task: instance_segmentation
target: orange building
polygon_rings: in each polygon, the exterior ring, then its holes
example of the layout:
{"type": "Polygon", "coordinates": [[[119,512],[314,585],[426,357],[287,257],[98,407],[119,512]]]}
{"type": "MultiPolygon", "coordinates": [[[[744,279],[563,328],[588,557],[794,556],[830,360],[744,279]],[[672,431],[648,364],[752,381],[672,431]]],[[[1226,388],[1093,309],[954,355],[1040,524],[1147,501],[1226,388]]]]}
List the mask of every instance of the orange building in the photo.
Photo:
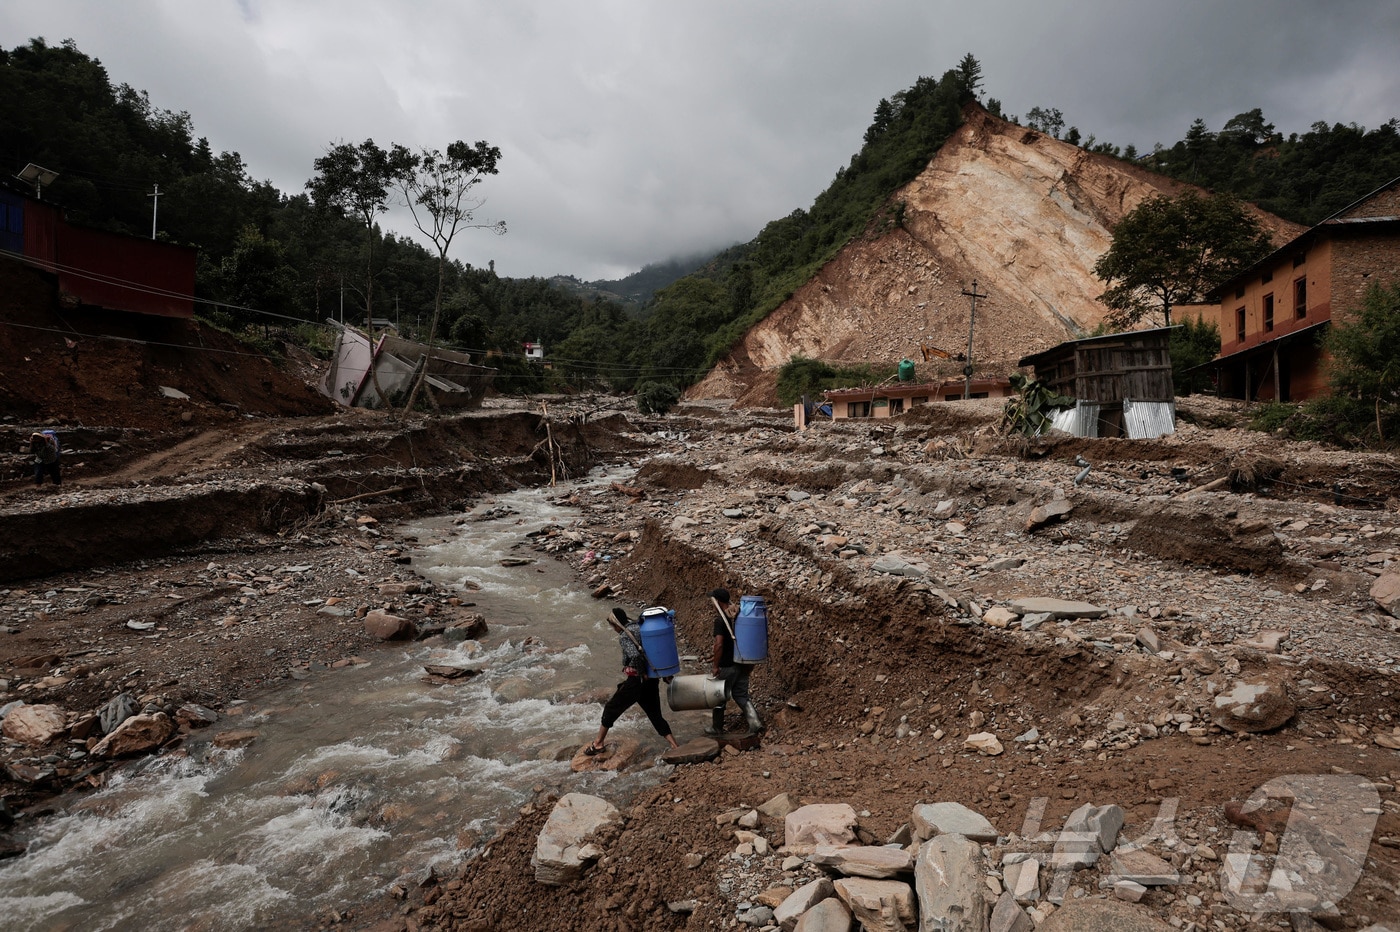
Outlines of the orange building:
{"type": "Polygon", "coordinates": [[[1326,354],[1320,342],[1328,326],[1359,306],[1368,287],[1375,282],[1387,284],[1400,280],[1400,177],[1313,227],[1211,291],[1207,297],[1217,303],[1222,344],[1220,355],[1207,366],[1215,373],[1219,395],[1249,400],[1300,401],[1327,393],[1326,354]]]}

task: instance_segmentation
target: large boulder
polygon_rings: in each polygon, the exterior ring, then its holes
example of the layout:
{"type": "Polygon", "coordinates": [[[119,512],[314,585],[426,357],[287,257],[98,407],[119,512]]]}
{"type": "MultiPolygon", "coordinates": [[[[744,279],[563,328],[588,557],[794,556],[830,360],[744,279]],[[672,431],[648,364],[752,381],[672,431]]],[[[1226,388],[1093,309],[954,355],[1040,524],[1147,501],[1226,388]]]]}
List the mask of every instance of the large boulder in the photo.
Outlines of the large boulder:
{"type": "Polygon", "coordinates": [[[774,920],[784,932],[791,932],[800,918],[816,905],[834,894],[834,888],[830,880],[821,878],[796,889],[774,909],[774,920]]]}
{"type": "Polygon", "coordinates": [[[889,879],[901,874],[913,873],[913,855],[908,849],[897,847],[871,846],[838,847],[830,846],[819,846],[811,853],[809,860],[813,863],[830,868],[843,875],[879,879],[889,879]]]}
{"type": "Polygon", "coordinates": [[[960,834],[937,835],[919,847],[915,875],[920,914],[920,929],[939,929],[945,932],[989,932],[989,909],[982,895],[983,888],[984,860],[978,844],[960,834]]]}
{"type": "Polygon", "coordinates": [[[1400,617],[1400,570],[1391,569],[1377,578],[1370,589],[1370,595],[1377,605],[1392,616],[1400,617]]]}
{"type": "Polygon", "coordinates": [[[127,719],[92,748],[91,754],[95,757],[118,757],[148,752],[156,749],[172,736],[176,729],[174,722],[163,711],[150,714],[135,715],[127,719]]]}
{"type": "Polygon", "coordinates": [[[839,897],[849,908],[862,929],[868,932],[904,932],[917,922],[917,909],[913,889],[906,883],[898,881],[849,877],[836,880],[833,885],[839,897]]]}
{"type": "Polygon", "coordinates": [[[381,611],[374,611],[367,614],[364,619],[364,629],[367,634],[382,641],[412,639],[417,636],[417,627],[413,621],[381,611]]]}
{"type": "Polygon", "coordinates": [[[1029,615],[1047,615],[1052,619],[1072,619],[1076,618],[1095,619],[1105,617],[1108,613],[1107,609],[1083,601],[1062,599],[1047,597],[1026,597],[1013,600],[1010,604],[1010,610],[1022,616],[1029,615]]]}
{"type": "Polygon", "coordinates": [[[560,798],[537,838],[536,850],[531,860],[537,882],[553,886],[564,885],[577,879],[588,865],[602,855],[602,850],[589,842],[603,831],[621,825],[622,817],[618,809],[606,800],[585,794],[571,793],[560,798]]]}
{"type": "Polygon", "coordinates": [[[995,843],[999,837],[997,831],[985,817],[963,805],[955,802],[916,805],[913,810],[911,821],[916,840],[921,842],[938,835],[956,834],[977,842],[995,843]]]}
{"type": "Polygon", "coordinates": [[[853,920],[850,910],[839,898],[832,896],[818,903],[802,915],[793,928],[793,932],[850,932],[853,920]]]}
{"type": "Polygon", "coordinates": [[[857,816],[853,808],[847,804],[817,804],[807,805],[792,811],[785,817],[785,848],[795,854],[807,854],[822,845],[842,846],[856,843],[857,816]]]}
{"type": "Polygon", "coordinates": [[[1074,811],[1067,819],[1063,830],[1057,838],[1053,851],[1051,863],[1058,870],[1079,870],[1097,864],[1102,854],[1114,849],[1119,833],[1124,825],[1124,811],[1116,805],[1101,807],[1085,804],[1074,811]]]}
{"type": "Polygon", "coordinates": [[[54,705],[21,705],[11,710],[4,718],[0,731],[5,737],[32,747],[43,747],[65,732],[67,725],[66,716],[62,708],[54,705]]]}
{"type": "Polygon", "coordinates": [[[1009,890],[1002,893],[994,907],[990,923],[990,932],[1034,932],[1035,926],[1033,921],[1009,890]]]}
{"type": "Polygon", "coordinates": [[[1284,684],[1278,680],[1267,676],[1257,676],[1238,680],[1231,689],[1215,696],[1212,709],[1212,721],[1227,731],[1256,733],[1269,731],[1281,727],[1296,714],[1296,706],[1289,696],[1284,684]]]}

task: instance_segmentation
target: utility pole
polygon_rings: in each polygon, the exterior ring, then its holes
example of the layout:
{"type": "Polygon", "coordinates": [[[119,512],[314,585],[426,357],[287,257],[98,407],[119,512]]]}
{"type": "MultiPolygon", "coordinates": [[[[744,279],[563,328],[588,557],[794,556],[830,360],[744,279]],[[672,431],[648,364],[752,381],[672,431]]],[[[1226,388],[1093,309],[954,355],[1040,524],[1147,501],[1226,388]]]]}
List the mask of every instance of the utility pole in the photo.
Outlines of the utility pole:
{"type": "Polygon", "coordinates": [[[154,184],[153,194],[147,195],[153,199],[153,208],[151,238],[152,240],[156,239],[157,227],[157,219],[158,199],[160,194],[158,184],[154,184]]]}
{"type": "Polygon", "coordinates": [[[973,336],[975,321],[976,302],[978,298],[985,298],[989,295],[978,293],[977,282],[974,278],[972,290],[963,289],[961,294],[969,296],[971,304],[969,324],[969,332],[967,354],[967,360],[963,370],[965,378],[964,400],[970,399],[971,379],[974,371],[973,362],[973,336]]]}

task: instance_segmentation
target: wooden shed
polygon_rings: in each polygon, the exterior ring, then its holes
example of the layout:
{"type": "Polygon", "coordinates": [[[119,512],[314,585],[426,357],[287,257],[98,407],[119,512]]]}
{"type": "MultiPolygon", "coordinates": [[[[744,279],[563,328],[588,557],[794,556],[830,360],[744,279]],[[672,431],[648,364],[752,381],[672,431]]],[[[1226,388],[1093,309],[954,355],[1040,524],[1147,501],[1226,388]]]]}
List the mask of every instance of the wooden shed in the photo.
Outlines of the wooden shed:
{"type": "Polygon", "coordinates": [[[1152,437],[1172,432],[1174,423],[1174,389],[1169,348],[1170,327],[1085,338],[1067,342],[1021,359],[1017,365],[1034,369],[1035,377],[1055,392],[1077,400],[1073,415],[1057,420],[1056,426],[1081,436],[1128,437],[1152,437]]]}

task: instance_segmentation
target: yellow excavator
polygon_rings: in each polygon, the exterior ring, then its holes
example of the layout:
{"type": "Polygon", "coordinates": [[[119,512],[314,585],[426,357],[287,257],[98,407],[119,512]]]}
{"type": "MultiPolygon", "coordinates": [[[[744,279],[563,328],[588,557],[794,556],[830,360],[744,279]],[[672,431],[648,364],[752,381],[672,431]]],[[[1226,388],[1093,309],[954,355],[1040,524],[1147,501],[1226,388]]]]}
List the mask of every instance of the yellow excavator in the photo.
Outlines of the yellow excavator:
{"type": "Polygon", "coordinates": [[[920,343],[920,348],[924,362],[927,362],[934,358],[949,360],[965,361],[966,357],[964,353],[959,353],[955,355],[939,348],[922,343],[920,343]]]}

